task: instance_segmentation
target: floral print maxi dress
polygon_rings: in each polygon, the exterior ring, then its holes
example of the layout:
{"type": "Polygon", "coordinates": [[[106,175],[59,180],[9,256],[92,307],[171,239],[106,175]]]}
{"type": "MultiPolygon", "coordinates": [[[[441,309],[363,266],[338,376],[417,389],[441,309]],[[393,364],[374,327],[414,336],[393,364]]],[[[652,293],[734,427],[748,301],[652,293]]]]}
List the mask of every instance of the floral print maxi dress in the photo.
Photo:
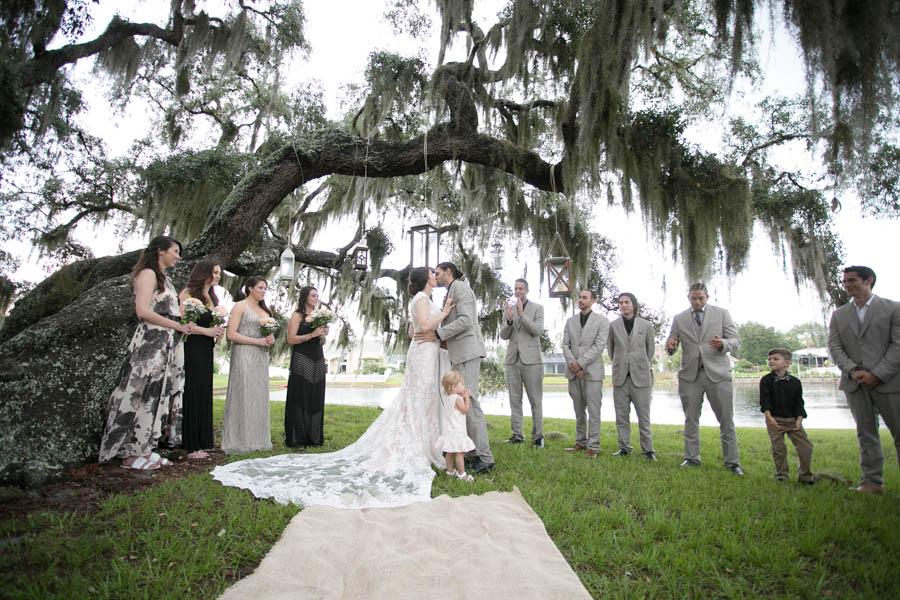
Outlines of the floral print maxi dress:
{"type": "MultiPolygon", "coordinates": [[[[140,321],[130,343],[115,386],[109,399],[106,424],[99,453],[99,462],[104,463],[116,457],[146,456],[163,441],[168,447],[181,444],[182,414],[182,397],[184,386],[184,356],[181,335],[174,330],[140,321]]],[[[174,320],[179,320],[179,299],[171,281],[167,276],[164,291],[155,290],[151,300],[151,310],[174,320]]]]}

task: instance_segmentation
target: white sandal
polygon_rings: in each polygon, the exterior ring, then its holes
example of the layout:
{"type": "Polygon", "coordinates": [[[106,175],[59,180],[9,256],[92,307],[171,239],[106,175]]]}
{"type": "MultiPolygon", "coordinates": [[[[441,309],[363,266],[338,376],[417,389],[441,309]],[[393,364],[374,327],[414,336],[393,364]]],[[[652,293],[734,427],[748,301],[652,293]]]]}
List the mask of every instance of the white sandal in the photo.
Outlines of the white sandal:
{"type": "Polygon", "coordinates": [[[121,464],[122,468],[145,471],[148,470],[155,470],[160,468],[160,465],[156,462],[144,457],[136,457],[130,465],[121,464]]]}
{"type": "Polygon", "coordinates": [[[455,471],[448,470],[445,470],[446,475],[453,477],[457,476],[455,471]]]}
{"type": "Polygon", "coordinates": [[[456,474],[457,478],[463,481],[470,482],[474,482],[474,480],[473,476],[465,472],[456,474]]]}
{"type": "Polygon", "coordinates": [[[208,454],[203,450],[199,450],[191,453],[187,454],[187,459],[203,459],[208,458],[208,454]]]}
{"type": "Polygon", "coordinates": [[[150,460],[155,462],[162,466],[169,466],[173,465],[172,461],[160,456],[157,452],[152,452],[150,455],[150,460]]]}

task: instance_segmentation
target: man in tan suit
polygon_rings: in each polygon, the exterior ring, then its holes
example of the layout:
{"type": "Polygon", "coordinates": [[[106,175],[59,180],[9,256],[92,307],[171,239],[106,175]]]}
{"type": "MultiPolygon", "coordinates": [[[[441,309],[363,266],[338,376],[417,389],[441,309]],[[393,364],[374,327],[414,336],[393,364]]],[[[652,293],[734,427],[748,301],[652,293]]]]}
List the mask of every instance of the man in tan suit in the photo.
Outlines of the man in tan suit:
{"type": "Polygon", "coordinates": [[[463,275],[453,263],[443,262],[436,267],[435,276],[439,286],[447,288],[445,301],[451,297],[454,301],[454,306],[442,323],[434,331],[416,335],[417,339],[432,340],[436,338],[446,345],[452,369],[461,372],[465,380],[465,385],[470,394],[470,408],[466,416],[467,433],[476,445],[475,452],[477,456],[471,464],[471,472],[475,474],[490,472],[494,469],[494,458],[490,449],[485,420],[478,396],[478,386],[481,360],[486,354],[478,318],[475,297],[473,292],[466,282],[459,278],[463,275]]]}
{"type": "Polygon", "coordinates": [[[569,318],[565,325],[562,347],[567,366],[565,375],[568,380],[568,390],[573,402],[576,419],[576,442],[573,448],[565,448],[569,452],[578,452],[586,449],[586,457],[593,458],[598,455],[601,420],[600,416],[604,370],[602,355],[605,348],[609,331],[609,322],[606,317],[592,311],[597,295],[591,290],[584,290],[579,293],[578,304],[580,312],[569,318]]]}
{"type": "Polygon", "coordinates": [[[733,395],[731,366],[727,353],[736,351],[740,345],[738,332],[727,310],[707,304],[708,294],[706,286],[701,283],[695,283],[690,288],[688,297],[692,308],[675,316],[667,343],[667,351],[670,355],[675,353],[680,342],[682,349],[681,367],[678,374],[680,395],[685,415],[683,467],[700,466],[699,419],[704,393],[719,422],[721,444],[725,467],[737,475],[744,475],[739,463],[739,456],[733,417],[733,395]]]}
{"type": "Polygon", "coordinates": [[[642,455],[648,460],[657,461],[653,448],[650,415],[653,381],[650,364],[655,348],[655,332],[651,323],[637,315],[639,305],[635,295],[626,292],[619,295],[618,302],[621,318],[611,322],[608,344],[608,352],[612,365],[613,392],[619,448],[613,455],[625,457],[633,451],[631,444],[630,410],[633,403],[638,419],[642,455]]]}
{"type": "Polygon", "coordinates": [[[543,364],[540,340],[544,322],[544,311],[541,305],[527,299],[528,285],[524,279],[517,279],[514,284],[515,304],[506,306],[506,321],[500,332],[500,339],[509,340],[505,361],[505,374],[509,392],[511,415],[511,437],[505,443],[524,443],[522,398],[523,394],[523,384],[529,400],[533,422],[531,440],[534,447],[543,449],[542,408],[543,364]]]}
{"type": "Polygon", "coordinates": [[[830,321],[828,340],[829,352],[842,373],[839,386],[844,392],[856,423],[862,475],[861,484],[852,490],[862,493],[884,493],[883,466],[883,454],[879,436],[878,414],[883,419],[893,437],[895,448],[900,462],[900,304],[873,294],[876,276],[872,269],[862,266],[850,266],[843,270],[843,286],[853,301],[835,310],[830,321]]]}

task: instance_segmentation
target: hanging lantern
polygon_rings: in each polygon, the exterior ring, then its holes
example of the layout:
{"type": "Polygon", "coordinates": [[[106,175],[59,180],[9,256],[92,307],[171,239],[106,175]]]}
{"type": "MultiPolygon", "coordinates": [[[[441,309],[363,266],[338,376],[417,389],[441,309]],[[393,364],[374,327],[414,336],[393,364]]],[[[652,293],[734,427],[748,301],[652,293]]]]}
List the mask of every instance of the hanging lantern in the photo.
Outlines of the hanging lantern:
{"type": "Polygon", "coordinates": [[[548,257],[545,262],[547,271],[547,276],[549,287],[549,296],[555,298],[565,297],[569,296],[571,292],[570,275],[570,258],[566,250],[558,231],[557,231],[548,251],[548,257]],[[561,250],[561,256],[556,256],[552,255],[557,242],[561,250]]]}
{"type": "Polygon", "coordinates": [[[288,245],[280,256],[280,275],[279,277],[282,281],[289,282],[294,280],[295,257],[289,245],[288,245]]]}
{"type": "Polygon", "coordinates": [[[368,248],[365,246],[358,246],[353,250],[352,259],[354,269],[361,270],[367,270],[368,266],[368,248]]]}
{"type": "Polygon", "coordinates": [[[438,229],[429,223],[414,226],[409,229],[410,239],[410,265],[413,267],[436,267],[440,261],[439,253],[440,237],[440,233],[438,229]]]}
{"type": "Polygon", "coordinates": [[[504,251],[503,246],[499,242],[495,242],[492,246],[491,251],[491,264],[493,269],[498,271],[502,270],[503,266],[504,251]]]}

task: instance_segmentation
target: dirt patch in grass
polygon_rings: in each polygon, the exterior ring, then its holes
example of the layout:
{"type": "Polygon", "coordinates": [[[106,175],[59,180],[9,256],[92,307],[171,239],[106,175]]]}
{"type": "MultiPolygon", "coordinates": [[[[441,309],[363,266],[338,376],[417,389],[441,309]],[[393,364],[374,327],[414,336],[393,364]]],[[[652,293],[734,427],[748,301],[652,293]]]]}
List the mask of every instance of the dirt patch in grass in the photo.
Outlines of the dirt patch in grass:
{"type": "Polygon", "coordinates": [[[105,464],[88,464],[67,470],[62,479],[38,489],[26,490],[12,487],[0,488],[0,520],[5,521],[14,518],[25,518],[30,512],[52,510],[82,512],[89,512],[95,509],[99,502],[112,495],[136,492],[170,480],[178,479],[199,473],[211,471],[215,466],[226,463],[226,454],[219,449],[208,451],[209,456],[205,459],[186,459],[186,452],[178,450],[159,452],[172,461],[174,465],[150,471],[141,471],[122,468],[118,460],[105,464]]]}

